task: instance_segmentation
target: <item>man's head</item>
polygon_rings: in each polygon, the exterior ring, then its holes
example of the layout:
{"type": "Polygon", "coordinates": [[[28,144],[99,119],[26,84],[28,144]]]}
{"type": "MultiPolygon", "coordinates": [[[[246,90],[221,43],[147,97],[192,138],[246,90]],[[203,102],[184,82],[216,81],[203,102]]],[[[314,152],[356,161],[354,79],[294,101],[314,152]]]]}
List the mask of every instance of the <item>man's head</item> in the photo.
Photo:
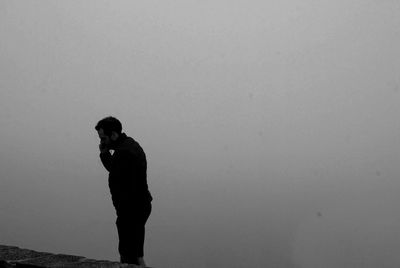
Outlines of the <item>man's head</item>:
{"type": "Polygon", "coordinates": [[[102,145],[106,146],[111,149],[112,149],[114,144],[121,134],[122,130],[122,126],[121,122],[117,119],[113,117],[109,116],[109,117],[104,118],[98,122],[95,128],[97,131],[102,145]]]}

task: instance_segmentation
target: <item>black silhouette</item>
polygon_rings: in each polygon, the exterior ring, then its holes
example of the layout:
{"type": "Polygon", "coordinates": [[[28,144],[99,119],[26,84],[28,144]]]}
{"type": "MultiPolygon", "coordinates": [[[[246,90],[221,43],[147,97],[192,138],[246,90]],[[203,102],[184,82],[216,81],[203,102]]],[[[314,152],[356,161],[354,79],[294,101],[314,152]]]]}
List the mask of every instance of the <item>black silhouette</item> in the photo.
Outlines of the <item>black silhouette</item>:
{"type": "Polygon", "coordinates": [[[145,154],[139,143],[122,132],[122,126],[119,120],[113,117],[106,117],[98,122],[95,128],[97,130],[100,140],[100,158],[104,166],[109,173],[108,181],[113,204],[116,210],[117,217],[116,224],[118,232],[119,242],[118,248],[122,263],[134,264],[146,267],[143,257],[144,253],[143,251],[145,236],[145,225],[150,215],[152,208],[151,201],[153,199],[148,189],[147,178],[147,163],[145,154]],[[110,150],[115,152],[111,154],[110,150]]]}

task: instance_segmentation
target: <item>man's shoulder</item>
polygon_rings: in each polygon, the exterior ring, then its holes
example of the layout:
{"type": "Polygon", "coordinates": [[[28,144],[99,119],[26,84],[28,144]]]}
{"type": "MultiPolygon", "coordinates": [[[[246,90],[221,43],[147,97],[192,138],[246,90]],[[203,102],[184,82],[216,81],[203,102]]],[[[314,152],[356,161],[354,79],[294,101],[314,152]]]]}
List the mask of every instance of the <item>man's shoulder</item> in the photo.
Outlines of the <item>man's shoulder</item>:
{"type": "Polygon", "coordinates": [[[133,156],[139,157],[141,156],[145,156],[145,154],[142,148],[139,143],[132,138],[128,137],[124,142],[115,152],[119,157],[133,156]]]}

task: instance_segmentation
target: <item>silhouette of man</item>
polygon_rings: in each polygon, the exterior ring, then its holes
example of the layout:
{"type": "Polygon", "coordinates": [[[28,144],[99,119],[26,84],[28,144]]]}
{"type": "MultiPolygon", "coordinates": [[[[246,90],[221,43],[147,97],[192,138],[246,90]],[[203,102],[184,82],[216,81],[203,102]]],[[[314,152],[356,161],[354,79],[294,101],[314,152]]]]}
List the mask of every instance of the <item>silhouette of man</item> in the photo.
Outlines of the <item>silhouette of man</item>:
{"type": "Polygon", "coordinates": [[[117,216],[116,224],[119,238],[118,250],[120,255],[120,261],[123,263],[134,264],[142,267],[146,266],[143,258],[144,254],[143,250],[145,237],[145,224],[150,215],[152,208],[151,201],[153,199],[148,189],[147,178],[147,165],[146,156],[140,145],[133,139],[122,132],[122,126],[119,120],[111,116],[103,119],[98,122],[95,128],[97,130],[100,140],[100,158],[104,166],[109,173],[108,181],[113,204],[115,208],[117,216]],[[115,151],[112,155],[110,150],[115,151]]]}

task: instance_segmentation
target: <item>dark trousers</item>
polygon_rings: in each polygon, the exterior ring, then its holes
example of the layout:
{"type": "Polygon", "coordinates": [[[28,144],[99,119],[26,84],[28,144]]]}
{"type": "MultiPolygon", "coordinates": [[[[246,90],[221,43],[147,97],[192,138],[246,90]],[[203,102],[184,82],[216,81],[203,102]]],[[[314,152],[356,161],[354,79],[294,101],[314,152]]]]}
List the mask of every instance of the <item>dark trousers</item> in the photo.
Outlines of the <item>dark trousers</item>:
{"type": "Polygon", "coordinates": [[[120,255],[122,263],[138,264],[138,258],[143,257],[144,255],[145,226],[145,225],[150,215],[152,208],[151,203],[149,202],[139,206],[135,206],[136,208],[129,211],[119,212],[117,217],[116,224],[118,232],[119,239],[119,243],[118,248],[120,255]]]}

